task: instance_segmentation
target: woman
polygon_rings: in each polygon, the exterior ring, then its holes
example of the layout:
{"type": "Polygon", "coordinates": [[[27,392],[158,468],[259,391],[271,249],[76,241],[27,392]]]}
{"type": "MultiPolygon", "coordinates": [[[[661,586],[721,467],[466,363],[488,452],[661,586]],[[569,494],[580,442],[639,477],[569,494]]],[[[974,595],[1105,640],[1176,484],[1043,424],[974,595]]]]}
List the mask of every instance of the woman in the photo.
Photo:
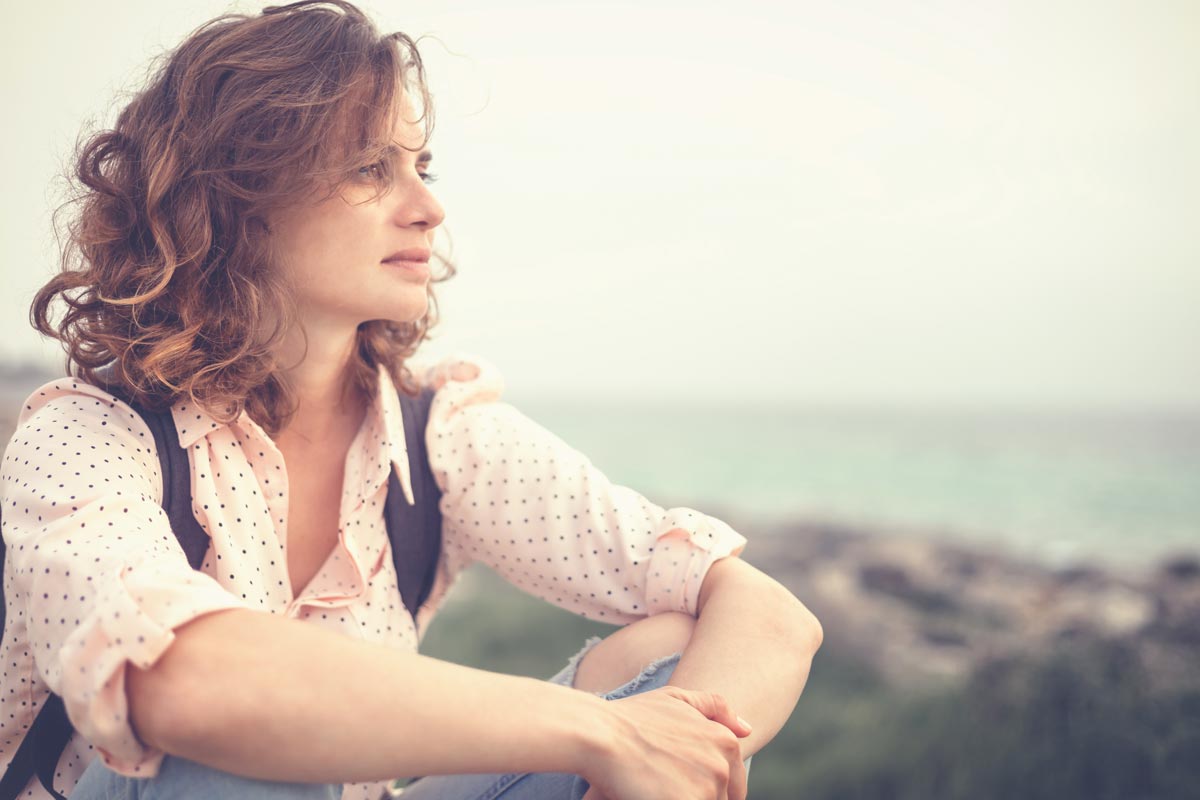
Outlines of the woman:
{"type": "MultiPolygon", "coordinates": [[[[585,457],[499,399],[503,384],[493,364],[465,354],[419,365],[414,354],[436,319],[431,284],[455,274],[451,263],[436,280],[429,266],[444,211],[430,190],[432,110],[417,49],[404,34],[380,35],[358,9],[346,2],[303,2],[214,19],[188,36],[109,130],[84,143],[77,161],[81,209],[70,230],[63,270],[36,297],[31,316],[41,333],[64,341],[75,370],[29,396],[3,461],[6,623],[0,716],[3,765],[10,764],[35,712],[51,694],[61,697],[75,732],[54,767],[54,790],[75,800],[125,797],[378,798],[397,775],[423,775],[404,795],[425,800],[745,797],[748,758],[775,734],[792,711],[820,637],[817,621],[789,592],[737,559],[747,540],[724,523],[687,508],[663,509],[604,478],[585,457]],[[587,617],[625,626],[606,639],[592,638],[547,682],[473,669],[417,655],[419,640],[462,569],[478,560],[530,593],[587,617]],[[413,503],[400,399],[433,388],[424,441],[440,494],[442,547],[432,591],[413,617],[402,604],[382,514],[392,473],[413,503]],[[211,540],[200,569],[190,567],[163,511],[164,487],[153,437],[132,405],[167,410],[190,467],[192,514],[211,540]],[[719,653],[755,641],[755,676],[778,686],[752,692],[719,653]],[[752,731],[725,697],[711,688],[731,686],[758,718],[752,731]],[[57,329],[48,320],[49,303],[61,296],[70,308],[57,329]],[[708,602],[707,628],[759,634],[722,640],[696,622],[708,602]]],[[[51,797],[35,777],[24,796],[51,797]]]]}

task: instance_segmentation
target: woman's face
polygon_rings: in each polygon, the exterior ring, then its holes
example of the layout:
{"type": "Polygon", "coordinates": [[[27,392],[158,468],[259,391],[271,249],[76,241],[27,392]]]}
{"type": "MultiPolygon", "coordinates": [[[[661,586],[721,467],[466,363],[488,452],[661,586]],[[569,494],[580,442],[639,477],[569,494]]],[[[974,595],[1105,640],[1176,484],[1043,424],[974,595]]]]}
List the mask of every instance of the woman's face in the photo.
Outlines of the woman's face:
{"type": "Polygon", "coordinates": [[[388,263],[389,257],[401,251],[413,251],[406,255],[428,262],[437,227],[444,218],[444,211],[427,184],[430,152],[412,152],[422,143],[423,129],[415,123],[408,103],[404,101],[396,118],[391,155],[392,176],[387,190],[371,201],[377,185],[371,179],[377,169],[365,164],[340,193],[320,202],[304,204],[272,216],[268,223],[280,257],[278,267],[294,280],[302,321],[310,334],[339,337],[367,320],[384,319],[402,322],[418,320],[427,312],[429,264],[388,263]]]}

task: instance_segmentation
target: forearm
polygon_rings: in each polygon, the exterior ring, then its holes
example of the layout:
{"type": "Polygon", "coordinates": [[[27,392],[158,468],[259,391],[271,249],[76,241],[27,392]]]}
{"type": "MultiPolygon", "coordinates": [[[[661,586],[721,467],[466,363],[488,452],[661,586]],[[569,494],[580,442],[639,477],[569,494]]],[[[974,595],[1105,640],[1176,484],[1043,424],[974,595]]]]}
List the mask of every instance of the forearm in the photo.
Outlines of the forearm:
{"type": "Polygon", "coordinates": [[[759,585],[731,583],[716,589],[702,608],[690,640],[667,684],[683,688],[715,692],[725,697],[735,712],[754,727],[750,736],[740,739],[743,761],[770,742],[790,717],[807,681],[812,659],[820,644],[820,628],[814,617],[789,593],[763,591],[759,585]]]}
{"type": "Polygon", "coordinates": [[[176,696],[174,711],[185,709],[194,719],[171,723],[133,709],[132,720],[157,730],[162,750],[239,775],[270,780],[347,783],[416,775],[489,772],[575,772],[593,744],[591,737],[605,711],[602,698],[537,679],[492,673],[343,636],[294,620],[241,609],[207,615],[181,627],[162,659],[174,659],[163,669],[159,689],[148,688],[138,697],[143,709],[172,706],[161,701],[166,690],[176,696]]]}

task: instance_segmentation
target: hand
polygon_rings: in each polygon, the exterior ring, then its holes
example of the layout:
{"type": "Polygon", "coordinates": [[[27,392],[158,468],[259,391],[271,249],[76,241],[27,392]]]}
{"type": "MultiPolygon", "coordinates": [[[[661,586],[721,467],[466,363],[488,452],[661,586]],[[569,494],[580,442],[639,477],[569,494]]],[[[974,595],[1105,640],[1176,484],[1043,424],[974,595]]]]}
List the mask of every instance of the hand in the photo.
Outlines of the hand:
{"type": "Polygon", "coordinates": [[[608,702],[608,710],[615,715],[614,734],[607,749],[596,753],[580,774],[591,785],[581,800],[745,800],[747,796],[747,777],[738,739],[751,733],[720,694],[668,686],[608,702]]]}
{"type": "Polygon", "coordinates": [[[464,361],[452,364],[449,368],[439,364],[434,364],[428,368],[424,383],[433,386],[435,390],[441,388],[449,378],[458,381],[471,381],[478,377],[479,371],[478,366],[464,361]]]}

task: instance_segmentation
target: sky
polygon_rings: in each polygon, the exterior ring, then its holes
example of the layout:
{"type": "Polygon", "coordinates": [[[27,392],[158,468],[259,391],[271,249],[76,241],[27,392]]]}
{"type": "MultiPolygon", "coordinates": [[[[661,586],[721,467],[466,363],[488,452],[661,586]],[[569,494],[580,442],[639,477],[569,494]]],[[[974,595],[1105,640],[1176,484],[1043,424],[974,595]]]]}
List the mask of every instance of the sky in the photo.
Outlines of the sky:
{"type": "MultiPolygon", "coordinates": [[[[434,188],[447,212],[442,243],[460,272],[437,289],[442,318],[425,353],[480,353],[500,368],[510,397],[818,405],[1200,410],[1200,31],[1200,5],[1193,2],[790,2],[475,2],[361,3],[383,30],[402,30],[419,40],[436,106],[434,188]]],[[[7,24],[0,33],[0,105],[7,110],[0,156],[9,191],[0,196],[0,356],[62,368],[61,350],[28,325],[29,302],[58,265],[50,218],[76,136],[111,123],[156,56],[203,22],[226,11],[258,11],[263,3],[199,0],[17,3],[4,0],[7,24]]]]}

